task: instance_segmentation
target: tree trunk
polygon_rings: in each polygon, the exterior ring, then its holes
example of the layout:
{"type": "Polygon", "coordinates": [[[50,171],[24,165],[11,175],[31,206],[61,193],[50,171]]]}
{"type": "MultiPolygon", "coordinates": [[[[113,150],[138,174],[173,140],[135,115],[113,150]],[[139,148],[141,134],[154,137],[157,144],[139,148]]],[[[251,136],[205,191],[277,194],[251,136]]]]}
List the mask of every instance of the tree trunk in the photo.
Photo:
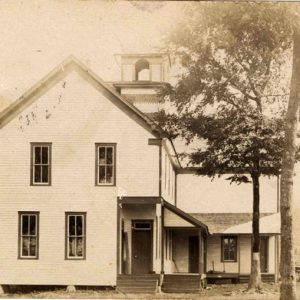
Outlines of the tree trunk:
{"type": "Polygon", "coordinates": [[[253,190],[253,209],[252,230],[253,238],[252,249],[251,272],[248,285],[248,290],[261,290],[261,283],[260,260],[260,245],[259,222],[260,211],[259,207],[260,205],[259,182],[259,174],[252,174],[253,190]]]}
{"type": "Polygon", "coordinates": [[[285,136],[286,140],[283,155],[281,178],[280,196],[281,202],[280,206],[281,216],[281,254],[280,273],[281,277],[280,296],[281,300],[296,300],[296,288],[295,267],[293,241],[293,180],[295,159],[298,118],[300,98],[300,31],[295,29],[294,37],[293,60],[292,74],[290,90],[290,95],[286,119],[286,123],[285,136]]]}

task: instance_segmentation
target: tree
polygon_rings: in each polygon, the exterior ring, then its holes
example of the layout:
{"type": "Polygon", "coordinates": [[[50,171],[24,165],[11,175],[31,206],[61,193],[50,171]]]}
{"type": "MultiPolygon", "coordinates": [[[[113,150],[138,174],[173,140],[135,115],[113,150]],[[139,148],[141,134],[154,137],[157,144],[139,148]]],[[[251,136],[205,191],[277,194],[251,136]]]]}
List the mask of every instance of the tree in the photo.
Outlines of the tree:
{"type": "Polygon", "coordinates": [[[253,182],[253,251],[249,289],[260,289],[261,285],[259,252],[260,248],[259,223],[260,177],[264,175],[270,176],[279,175],[284,141],[283,120],[286,89],[279,76],[285,60],[289,57],[291,25],[284,5],[219,3],[193,3],[185,8],[186,18],[168,37],[167,42],[170,51],[180,58],[182,72],[175,86],[168,85],[160,92],[162,99],[169,101],[175,109],[172,113],[163,111],[157,116],[157,120],[166,130],[172,138],[180,136],[188,143],[204,140],[196,150],[188,154],[191,164],[198,167],[198,174],[213,177],[231,173],[229,181],[239,183],[253,182]]]}
{"type": "Polygon", "coordinates": [[[280,299],[283,300],[287,299],[294,300],[296,299],[296,286],[293,241],[293,214],[292,210],[293,206],[293,186],[294,166],[298,147],[296,143],[298,122],[300,99],[300,32],[299,28],[295,27],[293,38],[293,65],[289,100],[286,118],[286,124],[285,131],[286,141],[283,153],[283,157],[281,177],[281,188],[280,192],[281,196],[281,203],[280,207],[281,213],[281,258],[282,256],[280,267],[281,280],[280,295],[280,299]]]}

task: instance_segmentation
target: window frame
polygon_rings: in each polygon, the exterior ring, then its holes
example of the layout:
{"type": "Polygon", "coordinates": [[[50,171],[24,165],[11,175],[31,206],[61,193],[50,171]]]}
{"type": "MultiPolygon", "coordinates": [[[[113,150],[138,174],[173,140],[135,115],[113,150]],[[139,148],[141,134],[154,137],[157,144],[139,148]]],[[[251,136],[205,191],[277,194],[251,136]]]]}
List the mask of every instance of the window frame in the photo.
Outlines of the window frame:
{"type": "Polygon", "coordinates": [[[238,248],[238,237],[235,235],[224,235],[226,236],[221,236],[221,262],[224,262],[233,263],[237,262],[238,248]],[[234,258],[233,260],[229,259],[225,259],[224,256],[224,249],[225,251],[224,242],[225,239],[234,239],[235,241],[235,247],[234,258]]]}
{"type": "MultiPolygon", "coordinates": [[[[117,144],[115,143],[95,143],[95,186],[108,187],[116,186],[116,158],[117,144]],[[102,147],[112,147],[113,149],[113,162],[112,166],[113,174],[113,178],[112,183],[100,183],[99,180],[99,148],[102,147]]],[[[104,165],[107,166],[107,165],[108,164],[104,165]]]]}
{"type": "MultiPolygon", "coordinates": [[[[65,260],[86,260],[86,246],[87,242],[86,231],[86,226],[87,220],[86,222],[87,214],[86,212],[65,212],[65,260]],[[84,242],[83,249],[83,256],[69,256],[69,217],[72,216],[82,216],[83,218],[83,235],[80,237],[82,237],[84,242]]],[[[77,237],[79,236],[74,236],[77,237]]]]}
{"type": "MultiPolygon", "coordinates": [[[[19,211],[18,214],[18,259],[32,260],[36,260],[39,259],[39,218],[40,212],[38,211],[19,211]],[[24,216],[25,215],[32,216],[33,214],[36,218],[36,234],[33,236],[36,237],[36,255],[34,256],[29,256],[31,255],[25,256],[23,256],[22,253],[22,240],[23,236],[22,231],[22,216],[24,216]]],[[[32,237],[32,235],[28,234],[27,237],[32,237]]]]}
{"type": "MultiPolygon", "coordinates": [[[[30,171],[30,185],[33,186],[51,186],[52,182],[52,175],[51,177],[52,171],[52,143],[46,142],[31,142],[31,146],[30,171]],[[35,167],[36,165],[34,160],[35,158],[35,150],[34,152],[35,147],[48,147],[48,165],[47,163],[48,169],[48,182],[44,183],[45,182],[35,182],[34,180],[35,176],[34,171],[35,173],[35,167]]],[[[38,165],[43,165],[42,163],[38,165]]]]}

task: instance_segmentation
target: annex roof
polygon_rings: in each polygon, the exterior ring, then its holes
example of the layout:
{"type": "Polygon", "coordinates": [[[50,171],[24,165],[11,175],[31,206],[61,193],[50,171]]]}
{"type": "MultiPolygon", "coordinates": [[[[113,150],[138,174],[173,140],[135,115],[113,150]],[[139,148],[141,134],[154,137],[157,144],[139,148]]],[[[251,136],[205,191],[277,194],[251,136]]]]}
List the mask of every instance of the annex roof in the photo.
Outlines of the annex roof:
{"type": "MultiPolygon", "coordinates": [[[[191,213],[190,215],[196,219],[206,224],[211,234],[252,234],[252,213],[191,213]]],[[[260,234],[280,234],[280,213],[261,213],[260,218],[260,234]]]]}

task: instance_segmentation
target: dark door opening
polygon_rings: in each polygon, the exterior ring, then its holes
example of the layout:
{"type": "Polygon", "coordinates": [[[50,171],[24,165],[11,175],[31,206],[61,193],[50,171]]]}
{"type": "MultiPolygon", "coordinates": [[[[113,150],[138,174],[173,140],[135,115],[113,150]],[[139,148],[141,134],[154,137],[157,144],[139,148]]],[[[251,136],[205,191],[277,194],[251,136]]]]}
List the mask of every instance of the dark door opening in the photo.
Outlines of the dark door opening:
{"type": "Polygon", "coordinates": [[[260,261],[261,273],[267,273],[268,271],[268,242],[269,240],[267,236],[261,236],[260,239],[260,261]]]}
{"type": "Polygon", "coordinates": [[[148,274],[152,272],[152,221],[133,221],[132,226],[132,260],[131,258],[132,264],[132,274],[148,274]]]}
{"type": "Polygon", "coordinates": [[[189,273],[199,273],[199,237],[197,236],[190,236],[189,239],[189,273]]]}

